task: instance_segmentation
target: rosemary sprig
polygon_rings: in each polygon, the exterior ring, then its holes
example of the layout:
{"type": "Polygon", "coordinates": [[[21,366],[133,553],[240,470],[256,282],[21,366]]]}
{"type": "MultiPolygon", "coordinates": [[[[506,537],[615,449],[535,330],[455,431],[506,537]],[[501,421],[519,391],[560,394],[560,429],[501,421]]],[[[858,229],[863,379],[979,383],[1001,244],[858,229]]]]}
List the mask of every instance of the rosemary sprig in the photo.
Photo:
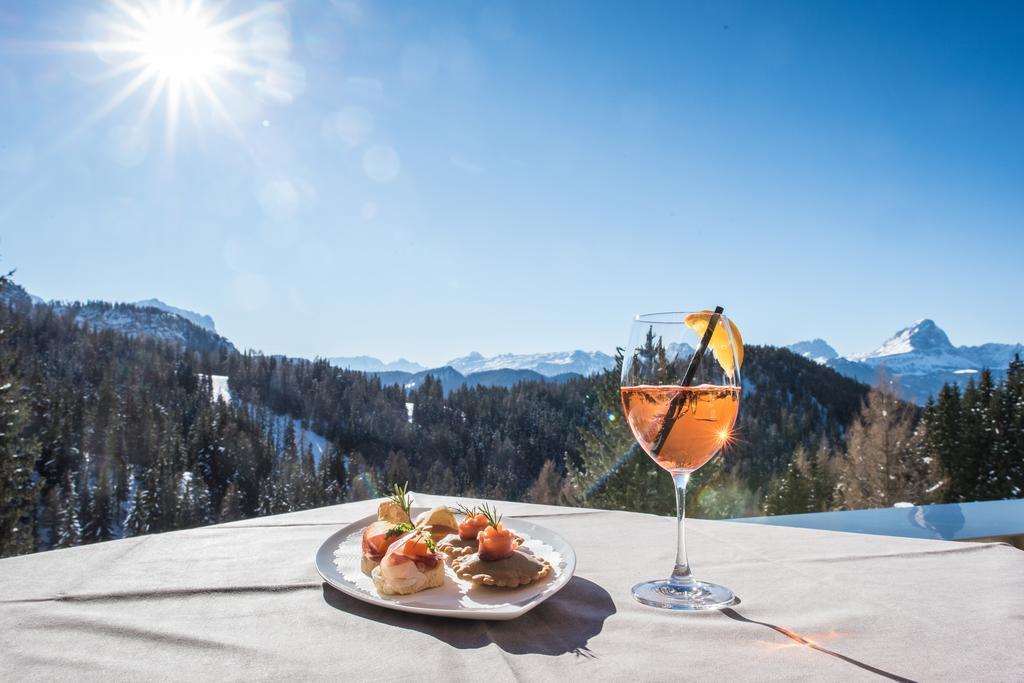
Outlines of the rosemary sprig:
{"type": "Polygon", "coordinates": [[[388,497],[400,507],[401,507],[406,514],[411,516],[410,511],[412,501],[408,493],[408,480],[404,485],[400,486],[396,483],[393,486],[393,493],[388,497]]]}
{"type": "Polygon", "coordinates": [[[479,506],[468,507],[462,503],[457,503],[455,506],[455,511],[468,517],[475,516],[478,512],[479,506]]]}
{"type": "Polygon", "coordinates": [[[493,506],[483,503],[478,506],[478,511],[488,519],[488,525],[497,528],[501,521],[502,517],[493,506]]]}

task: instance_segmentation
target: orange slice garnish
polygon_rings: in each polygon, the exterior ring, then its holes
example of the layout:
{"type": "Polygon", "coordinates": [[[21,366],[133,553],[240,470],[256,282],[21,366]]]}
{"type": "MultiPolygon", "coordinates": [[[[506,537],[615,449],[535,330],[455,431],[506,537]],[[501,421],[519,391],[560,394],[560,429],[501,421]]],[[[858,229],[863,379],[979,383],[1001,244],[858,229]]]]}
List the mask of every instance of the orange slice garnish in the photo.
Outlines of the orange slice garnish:
{"type": "MultiPolygon", "coordinates": [[[[730,377],[734,377],[736,369],[742,365],[743,359],[743,343],[739,328],[728,318],[732,339],[732,349],[730,343],[729,335],[720,320],[716,325],[708,346],[723,369],[730,377]],[[735,351],[735,364],[732,351],[733,347],[735,351]]],[[[713,315],[713,311],[707,310],[689,314],[683,320],[698,336],[702,338],[713,315]]]]}

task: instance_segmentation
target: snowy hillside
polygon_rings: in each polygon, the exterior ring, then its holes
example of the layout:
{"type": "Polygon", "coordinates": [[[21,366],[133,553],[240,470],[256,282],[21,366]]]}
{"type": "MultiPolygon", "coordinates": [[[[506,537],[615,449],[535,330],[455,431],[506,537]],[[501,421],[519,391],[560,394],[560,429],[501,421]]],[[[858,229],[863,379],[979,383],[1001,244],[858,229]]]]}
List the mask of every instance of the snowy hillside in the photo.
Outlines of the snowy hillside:
{"type": "Polygon", "coordinates": [[[17,306],[47,306],[59,314],[71,314],[79,325],[87,325],[94,330],[110,329],[134,337],[147,337],[194,347],[200,350],[211,350],[217,348],[235,349],[231,342],[217,334],[213,319],[209,316],[178,308],[155,299],[150,299],[134,303],[111,303],[99,301],[79,302],[46,301],[29,293],[16,283],[10,283],[0,294],[0,301],[17,306]]]}
{"type": "Polygon", "coordinates": [[[141,307],[130,304],[112,304],[103,302],[75,303],[51,302],[47,305],[58,313],[73,315],[77,322],[94,330],[110,329],[128,336],[153,338],[203,350],[212,350],[218,348],[236,349],[230,341],[195,324],[179,315],[151,307],[141,307]]]}
{"type": "MultiPolygon", "coordinates": [[[[315,464],[319,465],[320,458],[327,451],[328,443],[326,438],[303,427],[302,421],[285,415],[274,414],[272,428],[276,437],[280,438],[286,433],[288,422],[292,424],[295,435],[295,442],[299,451],[305,451],[307,447],[311,450],[315,464]]],[[[222,400],[229,403],[232,401],[228,377],[224,375],[210,375],[212,386],[212,397],[214,401],[222,400]]],[[[411,421],[411,404],[407,404],[407,409],[410,413],[411,421]]],[[[205,379],[206,375],[200,374],[200,379],[205,379]]]]}
{"type": "Polygon", "coordinates": [[[140,307],[149,307],[156,308],[163,311],[177,315],[210,332],[215,333],[217,332],[214,321],[211,316],[198,313],[185,309],[181,309],[154,298],[135,302],[134,305],[140,307]]]}

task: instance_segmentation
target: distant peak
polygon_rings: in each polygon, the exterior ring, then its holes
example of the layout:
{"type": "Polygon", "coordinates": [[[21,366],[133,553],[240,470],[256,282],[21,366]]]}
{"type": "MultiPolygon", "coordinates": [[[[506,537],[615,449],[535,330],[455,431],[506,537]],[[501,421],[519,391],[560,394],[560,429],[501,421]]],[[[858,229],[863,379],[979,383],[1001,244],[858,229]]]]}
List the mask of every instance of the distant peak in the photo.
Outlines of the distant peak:
{"type": "Polygon", "coordinates": [[[819,363],[824,363],[839,356],[837,351],[821,338],[816,338],[808,341],[801,341],[787,346],[788,349],[794,353],[819,363]]]}
{"type": "Polygon", "coordinates": [[[852,360],[861,360],[906,354],[914,352],[936,352],[953,351],[954,347],[945,332],[932,320],[928,318],[923,318],[904,328],[899,330],[874,351],[856,356],[851,356],[852,360]]]}
{"type": "Polygon", "coordinates": [[[917,321],[912,325],[897,332],[891,339],[909,339],[916,350],[952,347],[947,335],[933,320],[925,318],[917,321]]]}
{"type": "Polygon", "coordinates": [[[502,353],[488,358],[477,352],[473,352],[463,357],[450,360],[447,364],[465,375],[481,372],[497,370],[531,370],[545,376],[552,377],[569,373],[588,375],[604,371],[614,364],[614,360],[602,352],[588,352],[577,349],[573,351],[551,352],[524,354],[502,353]]]}
{"type": "Polygon", "coordinates": [[[154,298],[138,301],[133,303],[134,306],[146,308],[155,308],[159,310],[179,316],[210,332],[216,333],[215,323],[209,315],[200,314],[189,310],[176,307],[154,298]]]}

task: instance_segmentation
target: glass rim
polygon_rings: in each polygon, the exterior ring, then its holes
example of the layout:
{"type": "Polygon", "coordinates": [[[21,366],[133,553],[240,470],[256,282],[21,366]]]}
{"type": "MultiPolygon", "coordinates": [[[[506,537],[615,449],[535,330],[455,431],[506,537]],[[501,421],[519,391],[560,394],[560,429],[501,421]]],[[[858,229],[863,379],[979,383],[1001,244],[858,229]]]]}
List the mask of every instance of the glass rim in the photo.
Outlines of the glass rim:
{"type": "MultiPolygon", "coordinates": [[[[670,311],[639,314],[634,316],[633,321],[656,324],[686,324],[684,318],[688,315],[705,312],[713,312],[713,309],[704,309],[697,311],[670,311]],[[661,317],[673,316],[675,318],[664,319],[661,317]]],[[[727,318],[726,313],[722,312],[721,317],[727,318]]]]}

